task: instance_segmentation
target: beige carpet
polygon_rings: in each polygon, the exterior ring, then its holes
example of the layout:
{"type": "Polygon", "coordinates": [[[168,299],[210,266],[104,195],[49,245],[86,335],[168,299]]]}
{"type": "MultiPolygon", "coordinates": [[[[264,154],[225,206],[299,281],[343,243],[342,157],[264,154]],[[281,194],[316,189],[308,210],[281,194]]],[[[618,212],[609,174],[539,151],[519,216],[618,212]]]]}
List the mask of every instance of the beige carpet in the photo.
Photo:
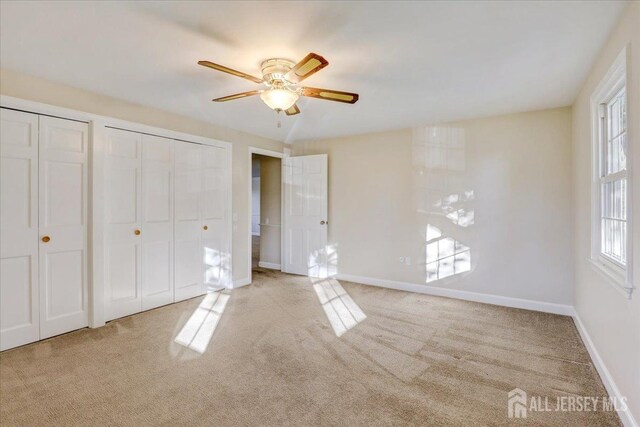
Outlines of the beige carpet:
{"type": "Polygon", "coordinates": [[[0,420],[2,425],[399,425],[403,424],[443,426],[454,425],[521,425],[596,426],[619,425],[618,417],[612,412],[530,413],[526,420],[507,419],[507,392],[516,387],[540,396],[579,395],[604,396],[604,389],[570,318],[377,288],[342,282],[346,294],[342,294],[337,282],[310,283],[309,279],[261,269],[254,272],[254,284],[232,292],[206,351],[202,354],[173,342],[203,298],[194,299],[118,320],[96,330],[85,329],[0,354],[0,420]],[[329,318],[339,320],[337,337],[329,318]]]}

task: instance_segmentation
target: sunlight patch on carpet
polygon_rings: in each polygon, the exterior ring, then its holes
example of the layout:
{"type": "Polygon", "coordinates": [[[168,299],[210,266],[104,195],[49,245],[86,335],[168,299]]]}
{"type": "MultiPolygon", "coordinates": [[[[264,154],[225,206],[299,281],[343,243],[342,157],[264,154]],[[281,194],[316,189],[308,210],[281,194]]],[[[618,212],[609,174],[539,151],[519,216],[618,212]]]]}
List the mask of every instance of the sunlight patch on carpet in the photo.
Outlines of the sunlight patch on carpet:
{"type": "Polygon", "coordinates": [[[207,294],[186,323],[177,335],[174,341],[183,346],[202,354],[207,350],[209,343],[223,313],[230,296],[228,293],[218,292],[207,294]]]}
{"type": "Polygon", "coordinates": [[[325,279],[314,284],[313,287],[329,321],[337,337],[339,337],[349,330],[353,328],[365,319],[366,315],[354,301],[337,280],[333,279],[325,279]]]}

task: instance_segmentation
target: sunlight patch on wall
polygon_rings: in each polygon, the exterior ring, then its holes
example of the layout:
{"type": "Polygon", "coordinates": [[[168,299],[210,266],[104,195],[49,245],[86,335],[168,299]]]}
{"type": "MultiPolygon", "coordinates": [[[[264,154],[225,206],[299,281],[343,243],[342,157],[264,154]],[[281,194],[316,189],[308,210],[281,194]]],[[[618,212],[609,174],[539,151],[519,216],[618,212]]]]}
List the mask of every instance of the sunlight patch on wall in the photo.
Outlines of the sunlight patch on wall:
{"type": "Polygon", "coordinates": [[[466,272],[471,270],[471,252],[469,247],[450,237],[443,236],[440,229],[428,223],[426,234],[426,282],[429,283],[458,274],[466,272]]]}
{"type": "Polygon", "coordinates": [[[312,278],[320,278],[322,279],[335,276],[337,273],[337,268],[338,258],[337,245],[327,245],[320,250],[314,251],[310,253],[308,261],[308,276],[312,278]]]}
{"type": "Polygon", "coordinates": [[[313,284],[314,289],[336,336],[339,337],[349,330],[353,328],[361,322],[366,319],[366,315],[354,301],[337,280],[333,279],[326,279],[313,284]]]}
{"type": "Polygon", "coordinates": [[[205,280],[205,284],[207,287],[207,292],[212,292],[226,288],[231,288],[232,278],[231,280],[230,254],[208,247],[204,247],[205,280]]]}
{"type": "Polygon", "coordinates": [[[463,227],[468,227],[474,224],[475,216],[474,209],[465,206],[474,199],[474,190],[467,190],[459,193],[451,194],[440,199],[433,205],[438,208],[444,213],[446,218],[450,220],[454,224],[463,227]]]}
{"type": "Polygon", "coordinates": [[[230,297],[229,293],[222,292],[208,293],[186,323],[177,335],[174,341],[183,346],[202,354],[206,351],[228,301],[230,297]]]}

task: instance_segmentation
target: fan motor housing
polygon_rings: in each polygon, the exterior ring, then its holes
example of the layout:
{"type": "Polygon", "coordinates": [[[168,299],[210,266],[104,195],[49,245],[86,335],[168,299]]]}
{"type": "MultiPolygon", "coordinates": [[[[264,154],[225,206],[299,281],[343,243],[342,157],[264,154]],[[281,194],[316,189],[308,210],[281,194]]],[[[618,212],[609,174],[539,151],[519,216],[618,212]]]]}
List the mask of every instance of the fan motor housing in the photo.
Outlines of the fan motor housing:
{"type": "Polygon", "coordinates": [[[292,61],[286,59],[276,58],[272,58],[262,62],[261,67],[264,80],[269,86],[276,86],[284,84],[291,84],[285,79],[285,75],[294,67],[295,63],[292,61]]]}

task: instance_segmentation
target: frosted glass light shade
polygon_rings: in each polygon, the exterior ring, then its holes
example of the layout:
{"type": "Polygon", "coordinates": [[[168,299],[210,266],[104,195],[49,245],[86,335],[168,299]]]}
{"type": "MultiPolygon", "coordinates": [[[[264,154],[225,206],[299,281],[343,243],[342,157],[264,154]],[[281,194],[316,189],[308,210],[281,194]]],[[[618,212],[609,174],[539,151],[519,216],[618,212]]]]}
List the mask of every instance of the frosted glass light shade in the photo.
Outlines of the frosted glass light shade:
{"type": "Polygon", "coordinates": [[[262,100],[271,108],[275,110],[286,110],[293,106],[298,99],[300,95],[292,91],[285,89],[270,89],[265,91],[260,95],[262,100]]]}

